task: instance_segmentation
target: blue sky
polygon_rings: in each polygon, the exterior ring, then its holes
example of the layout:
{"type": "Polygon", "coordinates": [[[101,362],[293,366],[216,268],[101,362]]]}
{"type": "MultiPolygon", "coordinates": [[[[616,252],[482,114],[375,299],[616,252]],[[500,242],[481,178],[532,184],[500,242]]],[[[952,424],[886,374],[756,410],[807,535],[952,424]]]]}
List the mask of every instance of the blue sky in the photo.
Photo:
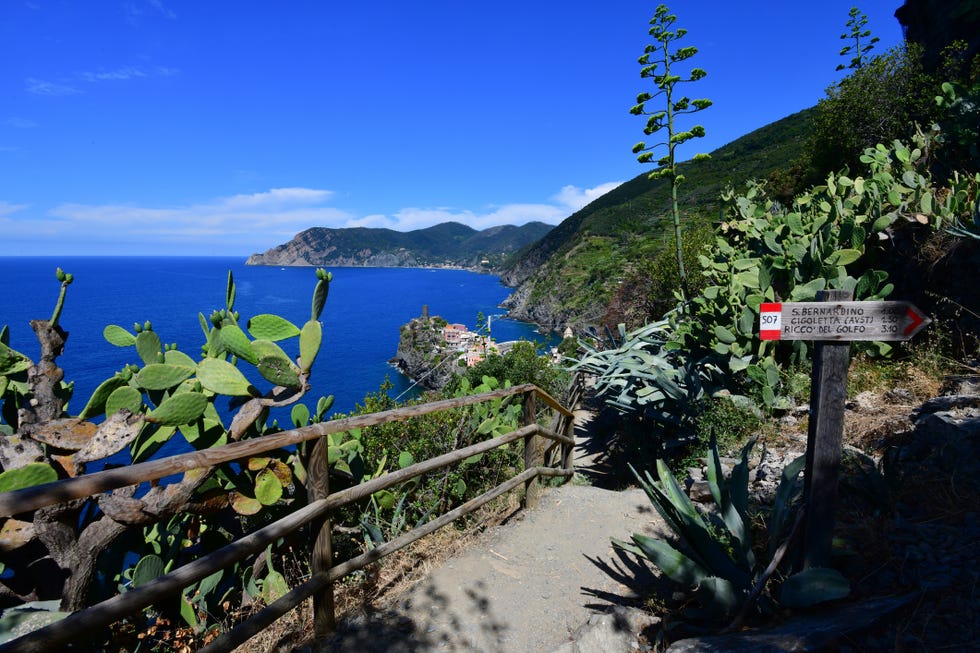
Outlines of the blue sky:
{"type": "MultiPolygon", "coordinates": [[[[414,2],[103,0],[2,0],[0,18],[0,255],[247,255],[282,243],[304,228],[366,226],[410,230],[454,219],[478,228],[540,220],[554,225],[600,194],[646,170],[630,152],[646,120],[628,113],[638,92],[651,89],[635,61],[650,40],[646,30],[657,3],[624,0],[543,2],[418,0],[414,2]]],[[[667,3],[688,35],[679,43],[700,49],[692,61],[709,75],[687,89],[692,97],[709,97],[715,105],[698,116],[708,135],[679,151],[683,159],[713,149],[768,123],[815,104],[842,74],[834,71],[851,0],[685,1],[667,3]]],[[[893,15],[901,0],[877,0],[862,7],[882,51],[901,42],[901,30],[893,15]]]]}

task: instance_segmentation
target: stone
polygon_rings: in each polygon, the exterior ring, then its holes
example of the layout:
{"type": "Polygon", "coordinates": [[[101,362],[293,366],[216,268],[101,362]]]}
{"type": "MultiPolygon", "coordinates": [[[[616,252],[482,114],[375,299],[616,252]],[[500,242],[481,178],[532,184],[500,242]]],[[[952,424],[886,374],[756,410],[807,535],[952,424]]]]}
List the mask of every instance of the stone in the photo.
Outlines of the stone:
{"type": "Polygon", "coordinates": [[[712,496],[709,483],[706,481],[697,481],[692,483],[688,491],[689,496],[692,501],[699,503],[707,503],[712,501],[712,496]]]}
{"type": "Polygon", "coordinates": [[[658,626],[661,620],[655,616],[637,609],[620,606],[614,606],[610,611],[592,616],[587,622],[572,634],[572,640],[555,649],[553,653],[628,653],[639,647],[638,634],[645,630],[658,626]]]}

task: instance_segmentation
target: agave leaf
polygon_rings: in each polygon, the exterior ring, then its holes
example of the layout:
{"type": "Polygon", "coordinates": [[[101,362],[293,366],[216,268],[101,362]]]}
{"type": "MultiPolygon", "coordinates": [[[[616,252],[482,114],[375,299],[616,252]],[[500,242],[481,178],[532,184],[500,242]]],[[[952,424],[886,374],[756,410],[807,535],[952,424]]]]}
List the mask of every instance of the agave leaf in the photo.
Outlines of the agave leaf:
{"type": "Polygon", "coordinates": [[[643,557],[654,563],[668,578],[688,587],[696,587],[707,575],[706,569],[664,541],[639,534],[633,534],[632,538],[638,548],[632,549],[615,540],[613,542],[625,549],[637,552],[643,557]]]}
{"type": "Polygon", "coordinates": [[[732,504],[741,516],[746,520],[748,512],[748,457],[755,443],[755,439],[751,439],[743,448],[740,453],[740,461],[733,467],[731,476],[729,482],[729,491],[732,504]]]}
{"type": "Polygon", "coordinates": [[[793,499],[800,493],[801,489],[796,482],[797,477],[805,465],[806,455],[801,455],[785,466],[781,475],[780,482],[775,495],[768,526],[769,542],[769,555],[774,555],[786,526],[791,509],[793,499]]]}
{"type": "Polygon", "coordinates": [[[695,595],[708,614],[715,618],[727,617],[734,614],[742,602],[744,595],[728,580],[714,576],[710,576],[702,580],[695,591],[695,595]]]}
{"type": "Polygon", "coordinates": [[[709,447],[709,452],[707,470],[707,479],[712,497],[717,505],[722,508],[726,505],[730,504],[727,493],[723,491],[723,475],[718,451],[717,438],[712,432],[709,447]]]}
{"type": "Polygon", "coordinates": [[[780,588],[780,602],[783,606],[791,608],[805,608],[820,603],[847,597],[850,592],[850,585],[846,578],[838,571],[830,568],[812,567],[791,576],[783,582],[780,588]]]}

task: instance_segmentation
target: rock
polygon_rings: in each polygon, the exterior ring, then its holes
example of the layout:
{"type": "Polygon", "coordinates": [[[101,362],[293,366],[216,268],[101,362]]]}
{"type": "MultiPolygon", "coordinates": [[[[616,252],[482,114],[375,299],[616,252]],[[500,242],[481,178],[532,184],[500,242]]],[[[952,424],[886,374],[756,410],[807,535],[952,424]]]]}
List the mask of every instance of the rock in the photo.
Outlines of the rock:
{"type": "Polygon", "coordinates": [[[914,396],[912,392],[905,388],[898,387],[886,392],[884,396],[885,400],[891,403],[897,404],[910,403],[914,401],[914,396]]]}
{"type": "Polygon", "coordinates": [[[799,422],[798,418],[790,414],[789,415],[785,415],[778,419],[781,426],[788,426],[786,427],[796,426],[799,422]]]}
{"type": "Polygon", "coordinates": [[[915,411],[917,416],[944,411],[949,411],[960,408],[971,407],[980,407],[980,395],[953,395],[936,397],[925,402],[915,411]]]}
{"type": "Polygon", "coordinates": [[[655,627],[660,623],[660,618],[633,608],[614,606],[611,611],[593,616],[572,634],[572,640],[555,649],[554,653],[628,653],[635,650],[639,644],[637,635],[645,630],[655,627]]]}
{"type": "Polygon", "coordinates": [[[879,397],[874,392],[866,391],[858,394],[853,401],[853,405],[855,409],[861,412],[873,412],[879,409],[880,401],[879,397]]]}
{"type": "Polygon", "coordinates": [[[415,318],[402,327],[396,354],[390,361],[398,370],[424,387],[433,390],[443,387],[452,377],[458,368],[457,363],[458,351],[448,349],[445,345],[442,326],[446,323],[436,316],[415,318]]]}
{"type": "Polygon", "coordinates": [[[706,481],[697,481],[692,483],[688,491],[688,493],[692,501],[699,503],[707,503],[712,501],[712,496],[709,483],[706,481]]]}
{"type": "Polygon", "coordinates": [[[674,643],[667,648],[667,653],[773,653],[784,651],[802,652],[836,650],[836,646],[847,642],[855,634],[865,630],[882,620],[913,603],[917,595],[913,594],[872,599],[833,610],[826,611],[793,619],[775,628],[744,631],[731,634],[683,639],[674,643]]]}

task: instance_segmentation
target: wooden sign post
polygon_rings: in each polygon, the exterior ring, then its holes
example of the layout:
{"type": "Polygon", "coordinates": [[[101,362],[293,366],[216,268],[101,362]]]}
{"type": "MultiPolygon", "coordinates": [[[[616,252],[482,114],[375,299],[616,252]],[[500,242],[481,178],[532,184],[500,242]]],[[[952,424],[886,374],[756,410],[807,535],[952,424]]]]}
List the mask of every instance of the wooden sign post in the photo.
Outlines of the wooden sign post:
{"type": "Polygon", "coordinates": [[[810,406],[804,483],[803,564],[804,568],[828,566],[830,562],[837,498],[851,340],[908,340],[932,321],[908,302],[854,302],[850,290],[819,291],[816,302],[765,303],[760,306],[760,337],[764,340],[816,340],[812,368],[810,406]]]}

